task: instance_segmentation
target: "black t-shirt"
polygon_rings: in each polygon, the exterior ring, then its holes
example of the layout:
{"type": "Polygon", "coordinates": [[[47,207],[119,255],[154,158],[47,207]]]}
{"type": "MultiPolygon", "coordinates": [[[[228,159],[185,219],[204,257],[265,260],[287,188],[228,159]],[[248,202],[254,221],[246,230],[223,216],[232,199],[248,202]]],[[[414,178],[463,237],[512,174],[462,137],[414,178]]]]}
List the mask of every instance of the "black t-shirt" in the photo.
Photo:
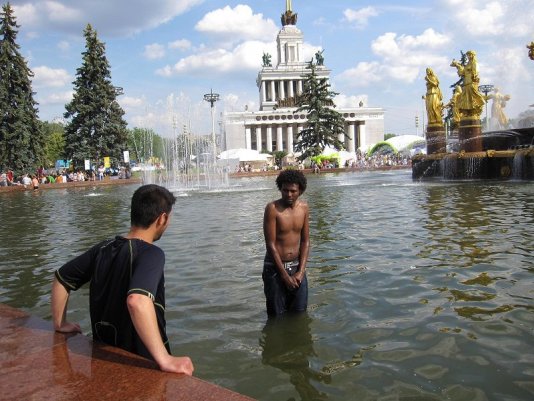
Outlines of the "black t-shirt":
{"type": "Polygon", "coordinates": [[[67,263],[55,272],[56,278],[68,291],[75,290],[90,281],[90,311],[93,339],[118,347],[148,358],[153,359],[135,331],[126,303],[127,296],[134,293],[146,295],[153,301],[160,333],[166,348],[170,352],[166,331],[165,313],[164,272],[165,255],[163,251],[156,246],[137,239],[128,239],[118,236],[114,239],[103,241],[67,263]]]}

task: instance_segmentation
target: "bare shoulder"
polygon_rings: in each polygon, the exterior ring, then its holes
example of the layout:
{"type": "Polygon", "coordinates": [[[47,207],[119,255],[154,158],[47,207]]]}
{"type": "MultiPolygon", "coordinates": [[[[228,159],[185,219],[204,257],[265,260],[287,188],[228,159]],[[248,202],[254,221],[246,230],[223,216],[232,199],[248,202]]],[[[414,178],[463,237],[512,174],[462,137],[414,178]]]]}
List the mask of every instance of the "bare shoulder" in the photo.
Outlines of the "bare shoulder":
{"type": "Polygon", "coordinates": [[[303,200],[300,200],[299,198],[299,202],[298,206],[306,211],[310,210],[309,209],[309,207],[307,201],[303,200]]]}
{"type": "Polygon", "coordinates": [[[276,201],[272,201],[266,204],[268,205],[265,206],[265,210],[266,212],[271,210],[276,209],[276,201]]]}

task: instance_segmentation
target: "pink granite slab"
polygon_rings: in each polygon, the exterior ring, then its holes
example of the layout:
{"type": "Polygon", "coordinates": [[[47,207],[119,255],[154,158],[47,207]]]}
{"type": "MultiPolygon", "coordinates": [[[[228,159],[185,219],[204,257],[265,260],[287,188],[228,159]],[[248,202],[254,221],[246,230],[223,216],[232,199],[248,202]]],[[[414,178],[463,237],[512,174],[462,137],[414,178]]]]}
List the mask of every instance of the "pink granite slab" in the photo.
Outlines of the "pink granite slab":
{"type": "Polygon", "coordinates": [[[250,398],[193,377],[161,372],[153,362],[116,348],[92,342],[90,338],[80,335],[65,335],[53,332],[51,323],[28,315],[21,311],[0,304],[0,351],[1,373],[0,380],[0,400],[45,400],[49,401],[76,400],[125,400],[162,401],[166,400],[189,401],[250,401],[250,398]]]}

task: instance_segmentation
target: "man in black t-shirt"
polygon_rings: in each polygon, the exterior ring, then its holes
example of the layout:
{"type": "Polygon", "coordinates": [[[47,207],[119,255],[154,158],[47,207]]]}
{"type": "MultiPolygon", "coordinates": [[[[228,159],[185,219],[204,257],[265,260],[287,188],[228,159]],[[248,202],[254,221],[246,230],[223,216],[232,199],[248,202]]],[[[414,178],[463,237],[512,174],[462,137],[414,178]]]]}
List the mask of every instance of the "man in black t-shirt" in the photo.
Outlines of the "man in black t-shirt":
{"type": "Polygon", "coordinates": [[[165,328],[164,252],[152,243],[160,239],[168,226],[173,205],[176,199],[167,189],[156,185],[145,185],[136,190],[132,198],[130,232],[124,237],[118,236],[114,239],[101,242],[56,270],[52,290],[52,316],[55,330],[62,333],[81,332],[79,325],[66,320],[66,310],[70,290],[76,290],[86,283],[90,281],[90,312],[93,335],[94,339],[129,351],[154,360],[163,371],[192,375],[194,368],[189,357],[175,357],[171,355],[165,328]]]}

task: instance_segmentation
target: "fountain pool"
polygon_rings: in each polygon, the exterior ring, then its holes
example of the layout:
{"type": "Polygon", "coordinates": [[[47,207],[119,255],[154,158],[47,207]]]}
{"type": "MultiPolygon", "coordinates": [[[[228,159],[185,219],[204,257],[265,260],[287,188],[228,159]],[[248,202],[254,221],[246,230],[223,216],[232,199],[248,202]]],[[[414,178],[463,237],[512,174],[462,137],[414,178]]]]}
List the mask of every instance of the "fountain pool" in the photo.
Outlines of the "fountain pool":
{"type": "MultiPolygon", "coordinates": [[[[233,179],[229,188],[216,191],[180,191],[169,230],[158,244],[166,251],[167,319],[173,353],[191,355],[198,377],[261,400],[512,400],[531,400],[534,396],[534,266],[531,240],[534,233],[534,185],[529,181],[453,182],[441,181],[413,182],[410,170],[387,172],[357,172],[310,176],[305,198],[311,206],[310,226],[312,245],[309,266],[310,297],[308,314],[297,318],[267,322],[261,278],[263,253],[262,217],[265,204],[278,195],[273,176],[233,179]]],[[[115,187],[94,187],[6,193],[0,194],[0,301],[49,320],[49,290],[53,270],[100,239],[127,231],[130,199],[136,185],[115,187]]],[[[72,295],[69,314],[90,334],[86,288],[72,295]]]]}

